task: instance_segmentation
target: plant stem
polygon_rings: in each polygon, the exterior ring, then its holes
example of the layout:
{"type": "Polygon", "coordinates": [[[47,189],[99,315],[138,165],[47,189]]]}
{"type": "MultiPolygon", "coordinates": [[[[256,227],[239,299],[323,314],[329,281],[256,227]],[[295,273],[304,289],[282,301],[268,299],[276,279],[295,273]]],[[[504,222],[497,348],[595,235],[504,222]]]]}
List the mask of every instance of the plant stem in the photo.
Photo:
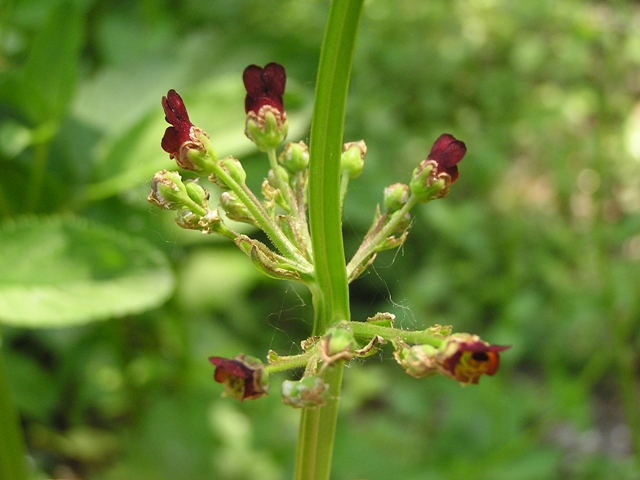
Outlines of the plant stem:
{"type": "MultiPolygon", "coordinates": [[[[315,283],[309,286],[312,292],[315,313],[313,335],[321,335],[333,322],[350,320],[348,287],[343,246],[340,198],[340,164],[345,108],[356,36],[364,0],[340,0],[331,3],[321,54],[316,87],[310,142],[309,215],[311,239],[314,255],[315,283]]],[[[295,480],[329,480],[343,367],[341,363],[325,371],[324,380],[329,385],[331,397],[326,406],[314,410],[306,409],[302,412],[296,457],[295,480]]]]}
{"type": "Polygon", "coordinates": [[[307,260],[289,240],[275,223],[271,217],[266,213],[257,199],[246,185],[241,185],[237,182],[217,164],[215,165],[214,172],[236,195],[241,202],[245,205],[256,221],[260,228],[265,232],[276,247],[284,257],[294,260],[304,268],[310,272],[311,266],[307,260]]]}
{"type": "Polygon", "coordinates": [[[355,270],[373,254],[378,250],[380,242],[392,234],[408,212],[417,204],[417,200],[415,196],[411,196],[401,209],[393,213],[390,221],[370,238],[366,238],[347,265],[347,274],[350,281],[354,279],[353,275],[355,270]]]}
{"type": "Polygon", "coordinates": [[[369,341],[376,335],[393,342],[403,341],[409,344],[422,345],[430,345],[438,348],[443,343],[443,337],[431,334],[425,331],[415,331],[403,330],[391,327],[385,327],[366,322],[350,322],[346,324],[352,331],[355,337],[362,340],[369,341]]]}
{"type": "Polygon", "coordinates": [[[26,459],[26,450],[20,426],[18,413],[12,400],[12,394],[6,373],[6,370],[0,349],[0,433],[0,479],[23,480],[28,480],[28,475],[26,459]]]}
{"type": "Polygon", "coordinates": [[[302,413],[298,441],[298,453],[294,476],[296,480],[306,479],[311,480],[326,480],[330,479],[332,453],[334,440],[343,370],[343,363],[339,363],[330,367],[324,374],[324,382],[330,385],[329,393],[331,398],[324,407],[316,408],[305,408],[302,413]],[[304,457],[300,458],[300,453],[304,453],[304,457]],[[301,445],[306,448],[301,452],[301,445]]]}

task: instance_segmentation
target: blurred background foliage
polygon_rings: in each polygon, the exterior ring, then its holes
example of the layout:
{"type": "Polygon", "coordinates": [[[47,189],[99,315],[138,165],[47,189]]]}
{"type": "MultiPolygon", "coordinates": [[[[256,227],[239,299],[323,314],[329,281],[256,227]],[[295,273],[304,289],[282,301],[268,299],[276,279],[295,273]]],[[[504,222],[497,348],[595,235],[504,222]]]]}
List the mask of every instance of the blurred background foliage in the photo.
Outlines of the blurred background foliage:
{"type": "MultiPolygon", "coordinates": [[[[355,251],[386,185],[405,181],[440,133],[449,131],[468,144],[459,179],[448,198],[416,210],[410,238],[400,251],[382,253],[370,273],[352,284],[353,318],[363,320],[379,311],[393,311],[402,327],[422,328],[437,323],[478,334],[491,343],[510,344],[498,375],[466,389],[443,377],[421,381],[406,377],[387,352],[346,370],[333,479],[640,479],[638,377],[640,256],[640,5],[633,1],[536,0],[368,0],[365,6],[352,77],[344,140],[365,139],[369,148],[364,174],[350,185],[344,223],[347,256],[355,251]]],[[[326,1],[94,0],[2,0],[0,16],[0,211],[5,218],[0,273],[3,350],[37,478],[124,480],[166,479],[277,480],[291,477],[299,413],[280,404],[278,378],[268,399],[240,404],[219,397],[222,388],[213,382],[209,355],[232,356],[241,351],[263,358],[270,347],[283,354],[297,352],[311,325],[310,301],[304,289],[262,278],[229,242],[177,230],[170,213],[156,211],[146,201],[151,174],[171,165],[159,145],[165,126],[159,99],[172,87],[184,95],[193,122],[209,131],[221,155],[240,155],[253,183],[258,186],[269,167],[244,138],[241,73],[247,64],[283,63],[290,79],[285,103],[292,116],[291,140],[306,139],[319,48],[328,7],[326,1]],[[28,305],[11,304],[14,283],[56,287],[56,273],[70,282],[79,281],[103,314],[66,300],[59,319],[49,311],[30,317],[28,305]],[[137,263],[140,292],[130,283],[100,292],[105,270],[125,269],[137,263]],[[51,230],[82,245],[60,254],[51,230]],[[116,317],[105,321],[76,325],[99,317],[116,317]],[[95,262],[95,272],[80,268],[95,262]]]]}

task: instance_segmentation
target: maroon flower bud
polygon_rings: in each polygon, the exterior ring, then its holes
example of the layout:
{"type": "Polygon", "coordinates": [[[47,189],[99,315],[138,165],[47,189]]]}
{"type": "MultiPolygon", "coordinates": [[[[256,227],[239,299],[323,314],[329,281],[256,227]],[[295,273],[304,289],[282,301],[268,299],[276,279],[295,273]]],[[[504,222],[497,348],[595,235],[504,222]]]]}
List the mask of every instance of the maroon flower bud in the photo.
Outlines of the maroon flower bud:
{"type": "Polygon", "coordinates": [[[207,150],[199,136],[209,137],[203,130],[193,125],[190,121],[184,102],[178,93],[173,89],[168,92],[167,96],[161,99],[166,121],[172,125],[166,129],[161,144],[162,148],[175,160],[179,166],[185,169],[199,172],[204,171],[207,175],[211,162],[217,161],[207,156],[207,150]]]}
{"type": "Polygon", "coordinates": [[[477,335],[463,334],[453,334],[445,341],[435,359],[442,373],[464,384],[477,384],[482,374],[493,375],[497,372],[499,365],[499,352],[506,350],[511,346],[491,345],[483,341],[477,335]]]}
{"type": "Polygon", "coordinates": [[[456,139],[453,135],[444,133],[435,142],[426,160],[432,160],[436,162],[437,166],[437,174],[446,173],[450,178],[450,183],[455,182],[459,175],[457,165],[462,159],[466,152],[466,146],[463,142],[456,139]]]}
{"type": "Polygon", "coordinates": [[[267,394],[268,388],[268,375],[261,361],[253,357],[242,354],[238,354],[234,359],[227,359],[219,357],[209,357],[209,361],[216,366],[214,377],[216,381],[223,384],[226,396],[242,401],[246,399],[256,399],[267,394]]]}
{"type": "Polygon", "coordinates": [[[276,63],[269,63],[263,68],[256,65],[250,65],[244,71],[243,76],[243,80],[247,93],[245,101],[245,109],[246,113],[252,112],[257,115],[263,106],[268,105],[280,112],[284,112],[283,101],[283,95],[285,90],[286,76],[284,67],[276,63]]]}
{"type": "Polygon", "coordinates": [[[276,63],[270,63],[263,68],[255,65],[248,66],[243,73],[243,80],[247,93],[245,100],[246,121],[245,130],[247,137],[257,145],[260,150],[265,151],[277,148],[285,139],[288,131],[287,117],[283,104],[283,97],[286,81],[285,68],[276,63]]]}

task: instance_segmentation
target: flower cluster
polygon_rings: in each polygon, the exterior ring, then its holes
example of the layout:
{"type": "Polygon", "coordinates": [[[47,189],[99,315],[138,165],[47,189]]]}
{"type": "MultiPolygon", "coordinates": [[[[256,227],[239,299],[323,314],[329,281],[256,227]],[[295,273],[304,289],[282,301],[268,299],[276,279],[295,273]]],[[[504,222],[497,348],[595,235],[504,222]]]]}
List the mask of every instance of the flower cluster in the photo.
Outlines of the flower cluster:
{"type": "MultiPolygon", "coordinates": [[[[160,146],[178,166],[196,178],[183,179],[181,173],[163,170],[154,175],[148,200],[163,209],[174,211],[179,227],[226,236],[249,257],[258,270],[273,278],[299,281],[310,286],[315,282],[314,257],[307,218],[307,189],[309,178],[309,150],[304,142],[283,144],[288,132],[288,121],[284,106],[286,75],[285,68],[274,62],[262,67],[252,64],[244,70],[242,78],[245,88],[245,134],[259,150],[267,153],[270,168],[257,195],[248,187],[242,162],[232,156],[219,159],[208,134],[192,123],[182,97],[173,89],[161,100],[165,118],[170,125],[164,133],[160,146]],[[226,223],[230,221],[248,224],[264,232],[270,245],[237,231],[226,223]],[[209,206],[210,193],[199,184],[200,179],[207,179],[220,190],[217,210],[209,206]]],[[[267,366],[256,358],[242,354],[233,358],[209,357],[215,368],[214,379],[223,385],[225,395],[241,401],[260,398],[268,393],[270,372],[305,368],[301,379],[283,382],[283,402],[297,408],[320,407],[330,400],[329,385],[323,382],[323,374],[334,365],[373,355],[387,342],[394,346],[396,359],[409,375],[420,378],[440,373],[464,384],[476,384],[482,375],[495,375],[499,365],[499,353],[510,347],[488,344],[473,334],[451,334],[450,327],[433,327],[423,332],[407,332],[393,327],[391,314],[379,314],[366,322],[344,322],[334,325],[320,336],[311,338],[302,343],[303,354],[284,357],[270,351],[267,366]]],[[[428,155],[413,171],[408,183],[395,183],[384,189],[382,203],[376,209],[373,221],[359,248],[346,266],[349,281],[353,281],[373,263],[378,252],[401,246],[407,237],[411,223],[410,211],[415,205],[445,197],[459,176],[458,164],[466,154],[466,144],[446,132],[436,139],[428,155]]],[[[367,148],[364,141],[345,143],[341,157],[340,202],[344,202],[349,181],[363,172],[367,148]]]]}

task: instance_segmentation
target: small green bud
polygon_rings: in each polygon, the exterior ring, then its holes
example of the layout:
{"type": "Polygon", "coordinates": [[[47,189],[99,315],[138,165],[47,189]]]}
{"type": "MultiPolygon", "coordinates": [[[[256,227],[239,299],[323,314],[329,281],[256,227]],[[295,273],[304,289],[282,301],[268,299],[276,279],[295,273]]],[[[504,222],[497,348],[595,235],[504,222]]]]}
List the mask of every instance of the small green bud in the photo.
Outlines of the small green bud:
{"type": "Polygon", "coordinates": [[[284,167],[276,165],[274,169],[268,170],[267,179],[269,186],[274,190],[269,192],[270,188],[265,190],[263,186],[263,194],[265,194],[265,199],[272,199],[281,207],[286,211],[289,212],[291,207],[287,203],[284,195],[279,185],[283,185],[283,188],[289,188],[289,175],[284,167]]]}
{"type": "Polygon", "coordinates": [[[384,189],[384,206],[387,211],[391,213],[401,209],[407,201],[409,197],[409,188],[406,184],[396,183],[384,189]]]}
{"type": "Polygon", "coordinates": [[[277,179],[279,178],[284,184],[288,184],[289,180],[289,175],[286,169],[279,165],[275,165],[275,169],[270,169],[267,176],[269,182],[273,187],[278,188],[278,183],[277,179]]]}
{"type": "Polygon", "coordinates": [[[348,173],[350,178],[356,178],[362,173],[364,166],[364,160],[367,150],[366,143],[362,140],[357,142],[352,142],[344,144],[341,159],[341,166],[342,170],[346,170],[348,173]]]}
{"type": "Polygon", "coordinates": [[[309,153],[307,145],[302,141],[295,143],[288,143],[278,159],[281,164],[290,172],[294,174],[304,170],[308,167],[309,161],[309,153]]]}
{"type": "Polygon", "coordinates": [[[182,208],[177,211],[175,222],[180,228],[187,229],[200,230],[200,226],[199,224],[201,217],[197,215],[187,208],[182,208]]]}
{"type": "Polygon", "coordinates": [[[318,377],[311,376],[305,377],[298,381],[285,380],[282,384],[282,399],[284,404],[297,408],[310,408],[322,406],[326,404],[329,397],[329,384],[324,383],[322,379],[318,377]]]}
{"type": "Polygon", "coordinates": [[[225,226],[217,210],[208,210],[204,216],[197,215],[187,208],[182,209],[178,210],[175,221],[181,228],[197,230],[205,234],[217,233],[218,234],[234,240],[238,235],[225,226]]]}
{"type": "Polygon", "coordinates": [[[231,156],[221,159],[220,163],[222,167],[231,177],[235,181],[240,185],[244,185],[246,180],[246,173],[244,170],[240,161],[231,156]]]}
{"type": "Polygon", "coordinates": [[[208,176],[214,171],[215,165],[218,160],[217,154],[214,149],[209,137],[207,133],[193,126],[193,134],[197,139],[197,141],[186,145],[192,148],[182,148],[183,158],[182,163],[178,162],[181,167],[194,172],[201,176],[208,176]],[[186,160],[183,159],[186,154],[186,160]]]}
{"type": "Polygon", "coordinates": [[[255,225],[255,221],[245,204],[240,201],[233,192],[225,191],[220,196],[220,205],[226,213],[226,216],[231,220],[255,225]]]}
{"type": "Polygon", "coordinates": [[[413,170],[412,177],[410,184],[410,190],[412,195],[416,196],[419,202],[425,203],[432,200],[446,196],[448,193],[448,188],[444,179],[436,176],[437,168],[437,164],[432,160],[424,160],[413,170]]]}
{"type": "Polygon", "coordinates": [[[437,374],[439,370],[436,358],[438,351],[436,348],[430,345],[416,345],[410,346],[402,343],[394,353],[394,356],[406,373],[416,378],[421,378],[437,374]]]}
{"type": "Polygon", "coordinates": [[[184,182],[185,188],[189,198],[199,205],[206,209],[208,209],[209,192],[203,188],[198,184],[197,179],[184,182]]]}
{"type": "Polygon", "coordinates": [[[255,143],[260,150],[265,152],[270,150],[277,149],[282,143],[286,137],[288,132],[288,125],[286,113],[278,111],[277,109],[268,105],[264,105],[257,114],[253,112],[248,112],[245,127],[245,133],[248,138],[255,143]]]}
{"type": "Polygon", "coordinates": [[[151,186],[151,192],[148,197],[148,201],[156,204],[162,208],[176,210],[182,208],[189,199],[185,186],[180,175],[176,172],[171,172],[166,170],[162,170],[154,175],[151,186]]]}
{"type": "Polygon", "coordinates": [[[327,347],[325,351],[328,356],[334,356],[343,352],[351,352],[359,347],[352,332],[345,328],[336,328],[329,332],[324,338],[327,342],[327,347]]]}

